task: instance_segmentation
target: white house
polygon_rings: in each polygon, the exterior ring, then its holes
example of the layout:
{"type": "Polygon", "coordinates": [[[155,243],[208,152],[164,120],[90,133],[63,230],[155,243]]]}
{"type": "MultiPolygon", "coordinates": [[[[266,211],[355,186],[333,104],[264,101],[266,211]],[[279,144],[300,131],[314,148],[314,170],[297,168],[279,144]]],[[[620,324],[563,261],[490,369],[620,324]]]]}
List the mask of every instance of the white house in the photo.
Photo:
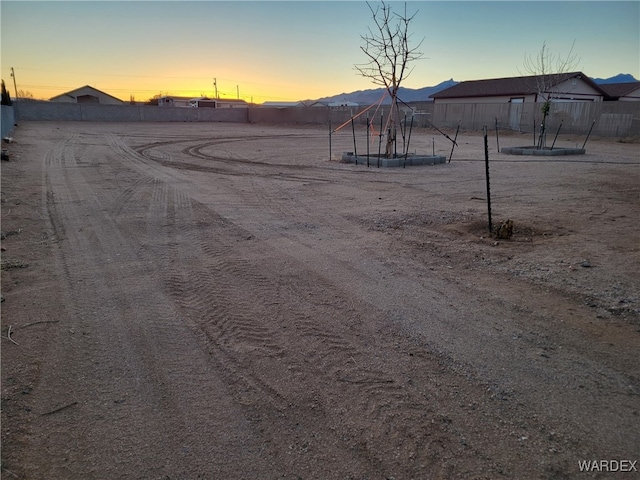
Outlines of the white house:
{"type": "Polygon", "coordinates": [[[86,103],[95,104],[118,105],[124,104],[123,101],[97,89],[88,85],[76,89],[59,95],[54,97],[50,98],[49,102],[72,103],[86,103]]]}
{"type": "Polygon", "coordinates": [[[215,100],[216,104],[216,108],[248,108],[249,104],[245,100],[239,99],[225,99],[217,98],[215,100]]]}
{"type": "Polygon", "coordinates": [[[296,102],[273,101],[265,101],[259,106],[269,108],[281,108],[279,109],[285,108],[304,107],[306,103],[300,101],[296,102]]]}
{"type": "Polygon", "coordinates": [[[190,101],[193,97],[172,96],[169,95],[158,98],[158,106],[165,107],[190,107],[190,101]]]}
{"type": "Polygon", "coordinates": [[[357,103],[345,100],[340,101],[318,101],[310,105],[313,107],[327,107],[331,108],[346,107],[357,107],[360,105],[357,103]]]}
{"type": "Polygon", "coordinates": [[[163,96],[158,99],[158,106],[165,107],[180,107],[203,108],[248,108],[248,104],[246,101],[238,99],[213,99],[205,97],[199,97],[163,96]]]}

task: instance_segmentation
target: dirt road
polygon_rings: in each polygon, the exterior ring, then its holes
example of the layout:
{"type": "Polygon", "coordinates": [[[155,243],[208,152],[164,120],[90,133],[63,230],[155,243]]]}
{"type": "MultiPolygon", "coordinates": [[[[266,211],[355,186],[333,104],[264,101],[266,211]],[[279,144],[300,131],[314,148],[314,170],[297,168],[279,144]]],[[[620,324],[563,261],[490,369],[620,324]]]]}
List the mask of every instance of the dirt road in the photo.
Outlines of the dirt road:
{"type": "MultiPolygon", "coordinates": [[[[463,135],[450,164],[390,170],[343,164],[336,159],[352,146],[350,134],[334,135],[330,160],[327,133],[322,129],[226,124],[148,124],[26,123],[17,129],[2,176],[2,477],[30,479],[215,479],[302,478],[306,479],[581,478],[580,460],[640,460],[640,224],[640,161],[637,144],[592,139],[583,157],[512,157],[491,149],[491,181],[494,221],[513,219],[516,233],[509,241],[487,236],[483,138],[476,134],[463,135]]],[[[431,152],[437,132],[414,132],[412,150],[431,152]]],[[[529,144],[524,135],[501,138],[501,147],[529,144]]],[[[448,156],[451,144],[437,137],[437,150],[448,156]]],[[[610,473],[589,473],[588,478],[608,478],[610,473]]],[[[571,145],[584,140],[566,137],[560,140],[571,145]]]]}

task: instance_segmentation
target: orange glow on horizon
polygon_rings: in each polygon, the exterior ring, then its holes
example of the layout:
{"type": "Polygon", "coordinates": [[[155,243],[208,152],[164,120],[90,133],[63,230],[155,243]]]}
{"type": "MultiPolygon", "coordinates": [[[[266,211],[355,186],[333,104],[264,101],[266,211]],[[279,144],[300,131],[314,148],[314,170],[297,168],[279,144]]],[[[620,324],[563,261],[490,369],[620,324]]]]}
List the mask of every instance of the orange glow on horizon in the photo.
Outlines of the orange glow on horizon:
{"type": "MultiPolygon", "coordinates": [[[[97,81],[82,75],[42,79],[41,77],[16,69],[16,79],[18,92],[36,100],[46,100],[73,90],[89,85],[125,102],[129,102],[132,96],[136,102],[145,102],[159,95],[170,95],[193,98],[203,96],[215,99],[216,95],[212,77],[210,86],[201,81],[194,82],[176,81],[165,81],[153,79],[150,81],[125,79],[121,82],[113,79],[97,81]]],[[[318,87],[277,85],[272,87],[261,85],[250,84],[245,88],[241,83],[235,84],[218,82],[217,94],[220,99],[242,99],[249,103],[261,104],[267,101],[301,101],[325,97],[343,92],[372,88],[376,86],[359,85],[354,84],[351,90],[338,86],[323,85],[321,91],[318,87]]],[[[13,79],[3,74],[6,86],[12,98],[16,96],[13,79]]]]}

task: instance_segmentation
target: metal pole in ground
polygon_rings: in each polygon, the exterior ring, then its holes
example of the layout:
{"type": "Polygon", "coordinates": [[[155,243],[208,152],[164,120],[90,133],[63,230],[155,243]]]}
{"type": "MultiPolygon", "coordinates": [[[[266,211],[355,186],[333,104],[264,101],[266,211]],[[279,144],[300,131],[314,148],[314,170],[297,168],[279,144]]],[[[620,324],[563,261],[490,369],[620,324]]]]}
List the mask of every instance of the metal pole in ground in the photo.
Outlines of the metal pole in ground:
{"type": "Polygon", "coordinates": [[[369,167],[370,163],[370,148],[369,141],[370,127],[370,123],[368,115],[367,115],[366,119],[367,129],[367,133],[366,137],[367,143],[366,141],[367,147],[367,167],[369,167]]]}
{"type": "Polygon", "coordinates": [[[459,132],[460,124],[460,122],[457,127],[456,133],[453,141],[452,142],[452,149],[450,155],[448,164],[449,163],[450,163],[454,149],[457,144],[457,137],[459,132]]]}
{"type": "Polygon", "coordinates": [[[596,120],[594,119],[588,133],[583,145],[582,147],[583,151],[584,149],[594,126],[596,122],[596,120]]]}
{"type": "Polygon", "coordinates": [[[355,162],[356,166],[358,164],[357,151],[356,139],[355,132],[354,119],[352,115],[351,119],[352,129],[354,148],[355,162]]]}
{"type": "Polygon", "coordinates": [[[379,135],[379,140],[378,159],[377,166],[379,169],[380,165],[381,147],[381,146],[383,126],[383,119],[384,115],[382,111],[381,115],[381,119],[379,135]]]}
{"type": "Polygon", "coordinates": [[[561,122],[555,136],[551,146],[550,150],[553,150],[554,146],[563,123],[561,120],[561,122]]]}
{"type": "Polygon", "coordinates": [[[484,137],[485,159],[486,185],[487,193],[488,219],[488,225],[490,237],[493,231],[492,225],[491,206],[490,184],[489,173],[489,161],[488,146],[487,129],[485,125],[484,130],[484,137]]]}
{"type": "Polygon", "coordinates": [[[329,119],[329,161],[331,161],[332,157],[332,135],[331,122],[329,119]]]}
{"type": "Polygon", "coordinates": [[[498,120],[496,116],[495,118],[495,127],[496,137],[497,147],[497,151],[500,152],[499,142],[498,125],[498,120]]]}
{"type": "Polygon", "coordinates": [[[397,158],[397,126],[395,123],[397,122],[394,122],[393,137],[393,146],[394,150],[393,157],[396,158],[397,158]]]}
{"type": "Polygon", "coordinates": [[[406,145],[407,124],[406,126],[406,124],[407,116],[405,112],[404,119],[404,128],[401,128],[402,137],[403,141],[403,151],[406,145]]]}
{"type": "Polygon", "coordinates": [[[408,155],[410,142],[413,124],[414,119],[414,115],[412,114],[409,132],[408,134],[406,148],[405,154],[404,165],[406,166],[407,157],[408,155]]]}

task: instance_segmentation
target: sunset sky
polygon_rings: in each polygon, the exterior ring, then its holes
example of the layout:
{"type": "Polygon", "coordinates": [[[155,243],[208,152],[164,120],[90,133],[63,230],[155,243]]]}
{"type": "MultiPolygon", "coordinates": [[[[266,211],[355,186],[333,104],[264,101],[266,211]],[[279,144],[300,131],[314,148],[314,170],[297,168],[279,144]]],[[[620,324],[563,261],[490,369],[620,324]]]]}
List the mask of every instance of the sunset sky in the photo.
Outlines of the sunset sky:
{"type": "MultiPolygon", "coordinates": [[[[216,77],[220,97],[240,98],[257,103],[311,99],[377,87],[356,72],[353,65],[365,62],[361,38],[373,24],[369,9],[365,1],[232,1],[0,1],[1,24],[1,76],[13,97],[15,92],[10,70],[13,66],[18,90],[29,91],[36,98],[46,99],[88,84],[123,100],[146,100],[158,93],[189,96],[214,95],[213,81],[216,77]]],[[[626,72],[640,80],[640,1],[535,2],[429,1],[407,3],[408,12],[418,12],[410,28],[415,44],[424,38],[421,48],[424,55],[403,85],[412,88],[431,86],[452,78],[457,81],[524,75],[524,54],[537,55],[544,41],[551,52],[565,56],[575,40],[574,52],[579,59],[577,69],[592,77],[607,77],[626,72]]],[[[391,1],[394,11],[402,11],[405,2],[391,1]]]]}

